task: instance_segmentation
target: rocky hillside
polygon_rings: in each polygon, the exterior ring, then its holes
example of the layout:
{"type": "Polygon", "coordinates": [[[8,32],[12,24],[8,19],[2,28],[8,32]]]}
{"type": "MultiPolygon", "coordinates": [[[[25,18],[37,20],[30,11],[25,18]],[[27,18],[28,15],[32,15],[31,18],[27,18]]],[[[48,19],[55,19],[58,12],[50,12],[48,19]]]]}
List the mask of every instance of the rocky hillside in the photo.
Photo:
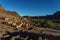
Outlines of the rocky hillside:
{"type": "Polygon", "coordinates": [[[32,17],[34,18],[28,17],[29,18],[25,17],[21,17],[17,12],[10,11],[6,11],[0,4],[0,40],[60,40],[60,30],[51,29],[49,28],[45,28],[47,27],[43,25],[45,25],[45,21],[43,20],[39,21],[40,20],[38,17],[38,19],[35,17],[36,18],[32,17]],[[37,21],[35,20],[39,20],[37,21]],[[42,22],[43,22],[43,23],[42,24],[42,22]]]}
{"type": "Polygon", "coordinates": [[[17,14],[19,13],[9,11],[5,11],[1,5],[0,6],[0,19],[1,21],[0,22],[3,24],[13,25],[12,26],[17,28],[25,26],[25,27],[29,27],[27,26],[31,25],[31,22],[25,18],[22,18],[22,17],[17,14]]]}
{"type": "Polygon", "coordinates": [[[18,15],[18,13],[9,11],[6,11],[0,4],[0,35],[5,34],[6,31],[13,32],[20,30],[27,29],[31,27],[32,27],[32,25],[30,21],[26,19],[25,19],[18,15]]]}

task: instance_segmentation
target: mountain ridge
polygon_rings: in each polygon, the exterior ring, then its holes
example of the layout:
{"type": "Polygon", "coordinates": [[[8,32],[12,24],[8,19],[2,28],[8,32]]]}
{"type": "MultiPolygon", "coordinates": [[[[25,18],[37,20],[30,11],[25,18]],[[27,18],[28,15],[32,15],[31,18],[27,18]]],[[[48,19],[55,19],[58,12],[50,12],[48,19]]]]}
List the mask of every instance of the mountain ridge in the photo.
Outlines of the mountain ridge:
{"type": "Polygon", "coordinates": [[[60,20],[60,11],[56,11],[55,13],[51,15],[41,16],[24,16],[22,17],[26,17],[37,18],[42,18],[50,20],[60,20]]]}

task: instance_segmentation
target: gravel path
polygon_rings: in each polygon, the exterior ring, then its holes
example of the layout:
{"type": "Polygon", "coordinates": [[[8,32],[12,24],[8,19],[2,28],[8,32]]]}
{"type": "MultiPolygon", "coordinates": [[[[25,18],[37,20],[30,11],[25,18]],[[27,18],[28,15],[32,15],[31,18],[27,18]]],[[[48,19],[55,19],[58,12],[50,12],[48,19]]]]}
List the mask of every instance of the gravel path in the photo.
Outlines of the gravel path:
{"type": "Polygon", "coordinates": [[[55,36],[60,36],[60,30],[51,29],[49,28],[45,28],[47,29],[42,32],[46,34],[51,34],[55,36]]]}

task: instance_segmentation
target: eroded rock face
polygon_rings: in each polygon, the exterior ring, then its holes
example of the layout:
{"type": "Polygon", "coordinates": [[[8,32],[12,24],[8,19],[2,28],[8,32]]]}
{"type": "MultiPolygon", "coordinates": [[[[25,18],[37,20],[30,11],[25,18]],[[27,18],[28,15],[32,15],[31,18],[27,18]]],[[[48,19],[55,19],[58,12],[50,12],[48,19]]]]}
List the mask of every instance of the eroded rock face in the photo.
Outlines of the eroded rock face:
{"type": "Polygon", "coordinates": [[[24,27],[22,26],[26,27],[30,27],[30,23],[31,25],[32,23],[28,21],[28,20],[23,18],[20,16],[15,12],[7,11],[0,5],[0,13],[1,17],[0,15],[0,21],[2,24],[10,26],[11,24],[11,27],[14,27],[18,29],[19,28],[24,27]],[[2,20],[4,21],[1,21],[2,20]]]}
{"type": "MultiPolygon", "coordinates": [[[[16,12],[7,11],[0,5],[0,38],[3,38],[3,40],[6,40],[4,38],[6,38],[6,37],[10,37],[10,35],[7,35],[7,32],[9,34],[9,32],[13,33],[14,32],[20,31],[20,30],[25,31],[28,30],[30,28],[32,23],[28,19],[23,18],[17,14],[16,12]],[[5,36],[6,35],[6,36],[5,36]]],[[[18,36],[15,36],[11,38],[11,40],[15,40],[15,39],[18,40],[18,39],[21,39],[20,36],[17,34],[18,36]]],[[[12,34],[12,37],[14,34],[12,34]]],[[[24,38],[21,38],[24,39],[24,38]]],[[[2,40],[2,39],[1,39],[2,40]]]]}

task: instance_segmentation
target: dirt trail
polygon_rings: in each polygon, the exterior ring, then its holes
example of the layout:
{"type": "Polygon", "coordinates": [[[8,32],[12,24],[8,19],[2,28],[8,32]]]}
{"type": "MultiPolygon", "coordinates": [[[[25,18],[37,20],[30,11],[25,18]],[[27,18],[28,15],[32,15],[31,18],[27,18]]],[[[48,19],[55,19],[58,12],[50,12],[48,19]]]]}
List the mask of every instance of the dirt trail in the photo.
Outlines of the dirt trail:
{"type": "Polygon", "coordinates": [[[46,28],[46,30],[42,31],[46,34],[51,34],[55,36],[60,36],[60,30],[50,29],[51,28],[46,28]]]}

